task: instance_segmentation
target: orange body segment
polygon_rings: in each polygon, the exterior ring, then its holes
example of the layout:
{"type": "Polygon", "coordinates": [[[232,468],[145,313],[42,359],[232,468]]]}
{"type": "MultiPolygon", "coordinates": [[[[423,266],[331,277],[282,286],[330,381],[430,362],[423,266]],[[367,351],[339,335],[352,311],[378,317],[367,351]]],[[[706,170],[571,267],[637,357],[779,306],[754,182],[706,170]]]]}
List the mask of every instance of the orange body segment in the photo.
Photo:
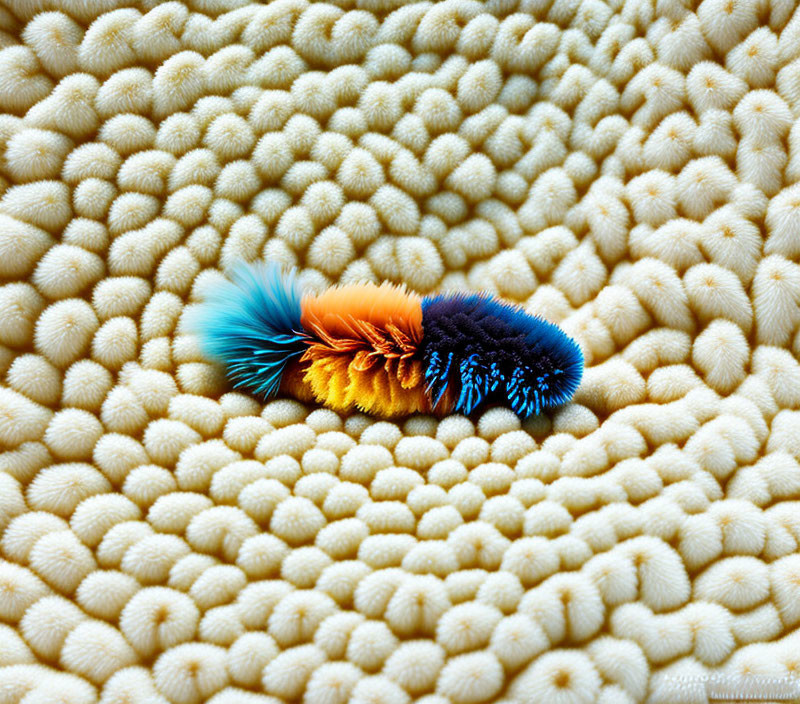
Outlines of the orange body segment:
{"type": "Polygon", "coordinates": [[[408,292],[404,288],[385,283],[379,286],[369,283],[364,283],[331,288],[321,294],[304,296],[301,303],[302,310],[301,321],[304,329],[315,334],[323,333],[338,339],[358,339],[361,333],[359,323],[363,321],[384,330],[390,325],[402,331],[416,347],[422,339],[422,316],[421,299],[418,295],[408,292]]]}
{"type": "Polygon", "coordinates": [[[428,401],[424,391],[422,361],[414,356],[422,339],[422,310],[420,297],[399,287],[386,284],[379,286],[367,283],[333,288],[319,295],[306,296],[302,301],[302,328],[318,339],[310,344],[300,361],[304,370],[303,381],[317,400],[338,411],[344,412],[356,407],[364,411],[384,416],[404,415],[428,410],[428,401]]]}

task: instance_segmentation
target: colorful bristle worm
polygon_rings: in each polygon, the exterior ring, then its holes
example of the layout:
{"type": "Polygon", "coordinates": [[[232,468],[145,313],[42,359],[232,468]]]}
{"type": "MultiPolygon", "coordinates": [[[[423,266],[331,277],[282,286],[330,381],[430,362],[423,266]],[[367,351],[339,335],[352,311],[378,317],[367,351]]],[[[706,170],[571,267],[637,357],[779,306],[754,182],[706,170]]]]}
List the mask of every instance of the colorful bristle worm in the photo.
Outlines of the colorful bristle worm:
{"type": "Polygon", "coordinates": [[[569,401],[579,386],[583,372],[583,355],[577,343],[555,325],[486,294],[441,294],[422,297],[397,285],[368,283],[337,286],[318,294],[302,294],[294,271],[286,273],[275,263],[260,262],[233,266],[230,278],[213,286],[190,320],[190,327],[199,337],[203,353],[224,364],[232,384],[266,400],[282,392],[305,402],[317,402],[342,413],[355,409],[381,417],[397,417],[419,412],[442,416],[453,412],[468,415],[481,406],[496,404],[507,406],[523,419],[569,401]]]}

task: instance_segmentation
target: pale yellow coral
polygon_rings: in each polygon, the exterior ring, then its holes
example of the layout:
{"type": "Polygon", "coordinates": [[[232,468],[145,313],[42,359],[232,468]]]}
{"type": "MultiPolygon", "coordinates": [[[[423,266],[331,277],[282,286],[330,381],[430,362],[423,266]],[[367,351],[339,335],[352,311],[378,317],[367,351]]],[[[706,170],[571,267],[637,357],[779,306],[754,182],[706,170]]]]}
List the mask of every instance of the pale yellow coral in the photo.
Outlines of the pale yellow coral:
{"type": "Polygon", "coordinates": [[[798,623],[796,576],[800,530],[792,500],[797,494],[800,315],[798,215],[798,21],[790,4],[705,0],[693,8],[677,2],[393,2],[146,2],[135,10],[106,1],[12,2],[0,15],[0,358],[0,551],[1,683],[15,700],[83,702],[144,699],[181,704],[274,701],[423,704],[562,701],[658,701],[665,676],[727,669],[783,673],[795,668],[788,632],[798,623]],[[393,281],[419,293],[482,290],[519,302],[576,338],[587,365],[574,402],[523,421],[501,404],[474,418],[420,416],[386,421],[355,412],[344,416],[281,396],[266,402],[232,390],[220,367],[208,361],[186,321],[236,261],[263,259],[297,268],[305,292],[345,283],[393,281]]]}

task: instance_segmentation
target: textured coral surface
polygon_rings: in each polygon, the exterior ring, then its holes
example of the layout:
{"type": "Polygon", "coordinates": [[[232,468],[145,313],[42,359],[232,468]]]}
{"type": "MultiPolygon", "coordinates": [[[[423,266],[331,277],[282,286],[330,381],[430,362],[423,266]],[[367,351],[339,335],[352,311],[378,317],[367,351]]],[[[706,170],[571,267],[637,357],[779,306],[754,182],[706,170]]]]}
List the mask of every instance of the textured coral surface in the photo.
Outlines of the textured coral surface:
{"type": "Polygon", "coordinates": [[[171,703],[440,704],[676,701],[669,678],[715,673],[800,676],[800,41],[800,8],[795,0],[454,0],[405,4],[395,0],[277,0],[262,5],[239,0],[3,0],[0,6],[0,699],[1,704],[171,703]],[[448,289],[487,289],[561,324],[583,346],[588,366],[575,403],[523,425],[510,412],[386,423],[280,399],[264,405],[231,390],[186,331],[186,314],[236,260],[260,258],[297,265],[307,290],[362,280],[403,282],[419,293],[448,289]]]}

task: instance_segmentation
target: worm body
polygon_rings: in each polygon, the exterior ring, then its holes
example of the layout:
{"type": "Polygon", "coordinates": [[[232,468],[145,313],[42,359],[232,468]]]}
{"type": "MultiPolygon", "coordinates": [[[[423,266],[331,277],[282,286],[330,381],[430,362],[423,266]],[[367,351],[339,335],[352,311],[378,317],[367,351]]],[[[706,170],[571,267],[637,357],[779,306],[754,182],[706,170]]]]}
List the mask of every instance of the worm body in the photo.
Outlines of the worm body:
{"type": "Polygon", "coordinates": [[[302,295],[293,272],[285,275],[276,263],[237,264],[229,280],[214,286],[190,323],[208,356],[224,364],[233,385],[265,399],[282,392],[307,402],[314,401],[341,412],[357,409],[380,417],[396,417],[418,412],[439,414],[468,413],[485,404],[504,404],[523,419],[568,401],[577,389],[583,374],[583,356],[578,344],[555,325],[485,294],[445,294],[422,297],[395,285],[357,284],[335,287],[317,295],[302,295]]]}

